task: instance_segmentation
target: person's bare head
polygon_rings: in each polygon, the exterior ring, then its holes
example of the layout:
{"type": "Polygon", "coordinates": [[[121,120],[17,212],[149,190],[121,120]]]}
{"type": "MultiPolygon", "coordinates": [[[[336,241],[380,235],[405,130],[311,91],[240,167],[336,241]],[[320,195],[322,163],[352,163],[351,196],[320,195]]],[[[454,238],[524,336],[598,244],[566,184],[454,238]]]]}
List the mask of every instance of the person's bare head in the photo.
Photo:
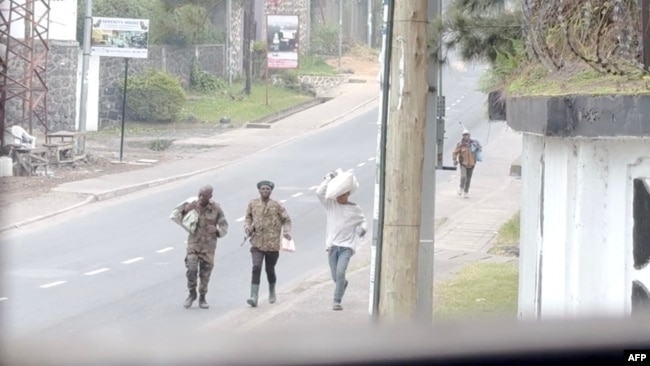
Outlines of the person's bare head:
{"type": "Polygon", "coordinates": [[[212,197],[213,189],[213,187],[209,185],[204,185],[206,186],[201,187],[199,191],[198,197],[200,205],[202,206],[206,206],[209,202],[212,197]]]}

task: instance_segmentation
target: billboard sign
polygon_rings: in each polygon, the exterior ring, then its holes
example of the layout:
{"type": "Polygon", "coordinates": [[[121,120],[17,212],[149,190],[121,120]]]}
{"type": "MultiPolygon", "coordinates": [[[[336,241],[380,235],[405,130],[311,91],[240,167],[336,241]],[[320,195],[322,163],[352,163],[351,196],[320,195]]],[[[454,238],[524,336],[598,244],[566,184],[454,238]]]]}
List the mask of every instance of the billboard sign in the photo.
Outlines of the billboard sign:
{"type": "Polygon", "coordinates": [[[299,19],[297,15],[267,15],[266,29],[267,45],[267,67],[270,69],[294,69],[298,68],[299,30],[299,19]]]}
{"type": "Polygon", "coordinates": [[[147,50],[148,44],[149,20],[145,19],[111,18],[99,17],[92,17],[91,55],[112,57],[135,58],[148,58],[147,50]]]}

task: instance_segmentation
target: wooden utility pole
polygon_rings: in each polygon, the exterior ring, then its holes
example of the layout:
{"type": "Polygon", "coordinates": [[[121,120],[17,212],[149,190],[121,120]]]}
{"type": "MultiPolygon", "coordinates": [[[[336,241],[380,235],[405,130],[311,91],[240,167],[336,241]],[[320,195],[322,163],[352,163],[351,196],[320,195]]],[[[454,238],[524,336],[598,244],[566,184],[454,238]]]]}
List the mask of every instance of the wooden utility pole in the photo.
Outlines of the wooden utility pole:
{"type": "Polygon", "coordinates": [[[428,86],[427,77],[427,0],[395,1],[392,46],[392,59],[390,73],[390,105],[387,132],[385,179],[385,202],[379,297],[379,321],[399,321],[412,320],[415,316],[417,296],[416,283],[417,278],[421,215],[421,194],[423,171],[424,143],[428,86]]]}

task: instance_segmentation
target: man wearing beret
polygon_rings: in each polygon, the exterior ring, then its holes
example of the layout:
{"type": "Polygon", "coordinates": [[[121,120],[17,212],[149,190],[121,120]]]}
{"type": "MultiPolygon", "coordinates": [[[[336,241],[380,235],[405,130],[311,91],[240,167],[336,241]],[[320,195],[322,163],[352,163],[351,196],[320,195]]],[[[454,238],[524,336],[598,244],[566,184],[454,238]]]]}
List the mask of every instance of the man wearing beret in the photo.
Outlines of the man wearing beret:
{"type": "Polygon", "coordinates": [[[269,303],[275,303],[276,299],[275,287],[276,279],[275,266],[278,260],[282,236],[291,241],[291,220],[285,208],[278,202],[270,198],[275,183],[266,180],[258,182],[257,187],[261,198],[252,199],[248,204],[246,211],[244,228],[246,236],[250,237],[252,261],[251,295],[247,302],[252,307],[257,307],[262,265],[265,262],[265,270],[269,286],[269,303]]]}

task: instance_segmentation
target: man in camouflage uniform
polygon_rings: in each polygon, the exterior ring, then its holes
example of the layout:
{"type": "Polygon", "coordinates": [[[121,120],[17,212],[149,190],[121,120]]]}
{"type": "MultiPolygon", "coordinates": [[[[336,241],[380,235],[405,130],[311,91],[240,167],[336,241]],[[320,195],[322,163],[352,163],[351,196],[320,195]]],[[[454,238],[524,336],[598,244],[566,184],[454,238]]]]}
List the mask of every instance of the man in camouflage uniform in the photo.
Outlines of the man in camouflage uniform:
{"type": "Polygon", "coordinates": [[[221,206],[212,200],[213,186],[206,185],[199,190],[198,199],[186,204],[182,211],[183,218],[194,209],[198,215],[195,232],[188,235],[187,243],[187,254],[185,258],[187,282],[189,295],[183,304],[185,308],[190,308],[197,297],[197,276],[199,280],[199,307],[205,309],[210,308],[205,298],[212,270],[214,265],[214,256],[218,238],[224,237],[228,230],[228,224],[221,206]]]}
{"type": "Polygon", "coordinates": [[[285,208],[278,202],[270,198],[271,193],[274,187],[273,183],[269,181],[261,181],[257,185],[261,198],[251,200],[248,204],[245,217],[245,232],[251,243],[252,265],[251,297],[246,302],[253,307],[257,307],[262,263],[265,262],[265,269],[269,285],[269,303],[275,303],[276,299],[275,289],[276,281],[275,266],[278,260],[282,236],[291,241],[291,220],[285,208]]]}

